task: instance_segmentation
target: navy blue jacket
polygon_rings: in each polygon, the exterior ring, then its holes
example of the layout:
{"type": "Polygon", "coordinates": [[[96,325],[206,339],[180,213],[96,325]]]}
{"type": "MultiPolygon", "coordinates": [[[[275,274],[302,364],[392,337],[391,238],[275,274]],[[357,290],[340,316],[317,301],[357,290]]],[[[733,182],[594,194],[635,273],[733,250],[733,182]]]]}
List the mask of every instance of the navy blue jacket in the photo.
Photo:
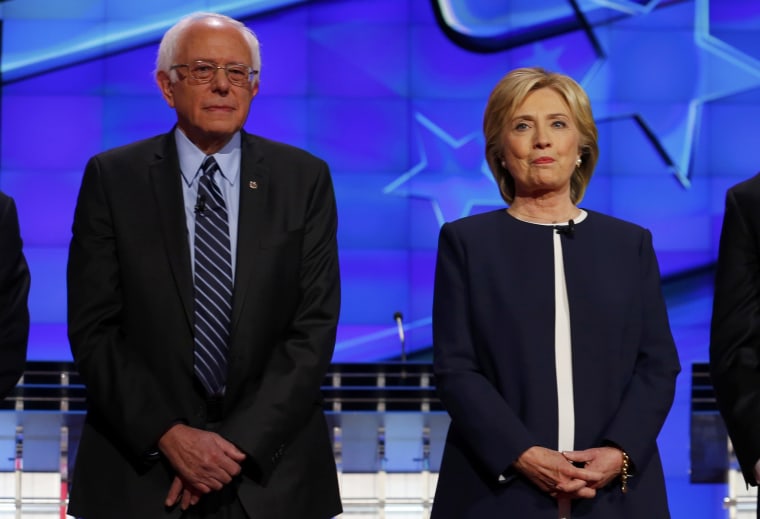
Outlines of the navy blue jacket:
{"type": "MultiPolygon", "coordinates": [[[[532,445],[557,449],[557,390],[555,365],[553,228],[522,222],[501,210],[465,218],[442,226],[436,270],[433,323],[435,377],[440,396],[452,419],[444,451],[432,519],[506,517],[557,519],[557,503],[512,468],[513,462],[532,445]]],[[[580,450],[612,442],[627,451],[636,469],[625,496],[616,481],[600,491],[593,500],[574,500],[572,518],[669,518],[666,492],[656,439],[672,404],[679,363],[661,291],[659,271],[649,230],[590,210],[587,218],[575,226],[574,234],[561,236],[570,312],[575,416],[575,449],[580,450]]]]}

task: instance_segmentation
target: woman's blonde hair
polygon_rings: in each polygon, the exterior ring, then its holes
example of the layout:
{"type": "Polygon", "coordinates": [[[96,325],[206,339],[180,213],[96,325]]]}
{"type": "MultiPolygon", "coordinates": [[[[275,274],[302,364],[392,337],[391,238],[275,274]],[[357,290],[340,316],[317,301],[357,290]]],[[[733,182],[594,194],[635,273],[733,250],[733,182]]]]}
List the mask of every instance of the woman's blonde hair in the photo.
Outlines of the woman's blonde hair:
{"type": "Polygon", "coordinates": [[[571,200],[575,205],[582,199],[595,167],[599,153],[597,139],[598,134],[587,94],[577,82],[568,76],[562,74],[549,72],[540,67],[514,69],[501,79],[490,94],[484,114],[483,129],[486,143],[485,150],[488,165],[498,185],[503,199],[510,205],[514,199],[515,187],[513,176],[502,164],[504,159],[503,140],[505,125],[511,118],[516,110],[532,92],[544,88],[550,88],[559,94],[569,107],[580,134],[580,149],[582,164],[573,171],[570,184],[571,200]]]}

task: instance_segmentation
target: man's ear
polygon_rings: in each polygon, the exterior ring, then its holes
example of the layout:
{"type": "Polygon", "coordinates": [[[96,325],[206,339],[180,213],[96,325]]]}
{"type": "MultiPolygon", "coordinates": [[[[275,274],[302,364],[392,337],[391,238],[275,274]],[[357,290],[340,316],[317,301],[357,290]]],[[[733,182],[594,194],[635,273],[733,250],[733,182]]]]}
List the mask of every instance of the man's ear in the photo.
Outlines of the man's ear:
{"type": "Polygon", "coordinates": [[[251,92],[251,100],[253,100],[258,93],[259,91],[259,84],[257,81],[253,86],[251,92]]]}
{"type": "Polygon", "coordinates": [[[167,72],[163,71],[158,71],[156,75],[156,81],[161,91],[163,97],[167,103],[171,108],[175,108],[174,101],[173,83],[167,72]]]}

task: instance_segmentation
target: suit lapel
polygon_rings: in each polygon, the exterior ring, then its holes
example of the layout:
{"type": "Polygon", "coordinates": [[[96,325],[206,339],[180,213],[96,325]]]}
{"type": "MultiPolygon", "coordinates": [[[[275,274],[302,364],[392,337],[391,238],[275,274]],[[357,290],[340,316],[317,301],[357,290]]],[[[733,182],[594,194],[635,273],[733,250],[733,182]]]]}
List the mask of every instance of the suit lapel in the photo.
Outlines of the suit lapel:
{"type": "Polygon", "coordinates": [[[267,210],[270,170],[264,162],[260,147],[256,145],[256,138],[243,131],[241,137],[240,198],[238,222],[238,227],[236,269],[231,328],[233,345],[235,332],[249,288],[254,270],[256,266],[257,252],[259,248],[267,210]]]}
{"type": "Polygon", "coordinates": [[[188,324],[192,327],[193,319],[193,287],[184,203],[181,182],[181,174],[173,130],[162,141],[163,145],[156,155],[156,160],[151,164],[149,173],[154,192],[160,227],[163,235],[166,252],[176,286],[183,305],[188,324]]]}

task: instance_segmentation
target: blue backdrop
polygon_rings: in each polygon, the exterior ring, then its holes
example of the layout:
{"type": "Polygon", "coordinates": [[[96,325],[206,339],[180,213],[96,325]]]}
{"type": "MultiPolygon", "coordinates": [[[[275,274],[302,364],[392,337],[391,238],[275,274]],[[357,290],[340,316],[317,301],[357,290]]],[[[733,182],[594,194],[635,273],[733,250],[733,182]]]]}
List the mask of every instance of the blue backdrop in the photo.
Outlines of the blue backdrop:
{"type": "MultiPolygon", "coordinates": [[[[490,89],[509,69],[537,64],[575,77],[589,93],[600,132],[601,160],[582,205],[639,223],[651,229],[664,277],[677,276],[711,264],[715,258],[726,187],[752,175],[760,164],[755,117],[760,115],[760,3],[753,0],[391,0],[259,1],[167,0],[26,0],[0,3],[3,25],[0,188],[17,199],[26,251],[33,273],[30,359],[71,359],[65,334],[65,265],[73,208],[86,158],[107,148],[170,130],[174,114],[163,102],[151,76],[159,36],[182,15],[197,10],[220,11],[246,21],[262,40],[262,80],[246,129],[300,146],[326,159],[332,168],[339,209],[343,304],[335,361],[370,361],[398,356],[400,349],[392,314],[404,313],[408,351],[426,348],[431,341],[430,322],[436,239],[441,222],[504,205],[483,159],[482,114],[490,89]]],[[[674,409],[660,441],[678,453],[666,455],[670,491],[690,496],[674,505],[674,517],[719,517],[721,489],[703,485],[697,493],[688,485],[688,390],[690,361],[706,359],[711,291],[704,281],[667,301],[684,369],[674,409]]]]}
{"type": "Polygon", "coordinates": [[[601,159],[583,205],[640,223],[652,230],[664,276],[713,262],[725,187],[752,174],[757,166],[754,119],[760,112],[760,39],[753,30],[760,21],[760,4],[749,1],[563,1],[420,0],[248,1],[167,1],[29,0],[2,4],[3,28],[2,153],[0,187],[17,198],[27,253],[33,270],[31,358],[70,358],[65,338],[64,267],[75,195],[86,158],[101,150],[171,129],[173,116],[153,84],[152,71],[158,37],[182,14],[199,9],[222,11],[245,20],[260,35],[263,51],[262,91],[254,103],[246,129],[304,147],[326,159],[333,169],[339,206],[344,300],[336,360],[373,360],[399,354],[392,316],[398,310],[405,316],[409,351],[430,344],[430,312],[436,237],[442,222],[503,204],[483,160],[482,113],[489,90],[504,73],[516,66],[539,65],[572,75],[589,91],[600,131],[601,159]]]}

